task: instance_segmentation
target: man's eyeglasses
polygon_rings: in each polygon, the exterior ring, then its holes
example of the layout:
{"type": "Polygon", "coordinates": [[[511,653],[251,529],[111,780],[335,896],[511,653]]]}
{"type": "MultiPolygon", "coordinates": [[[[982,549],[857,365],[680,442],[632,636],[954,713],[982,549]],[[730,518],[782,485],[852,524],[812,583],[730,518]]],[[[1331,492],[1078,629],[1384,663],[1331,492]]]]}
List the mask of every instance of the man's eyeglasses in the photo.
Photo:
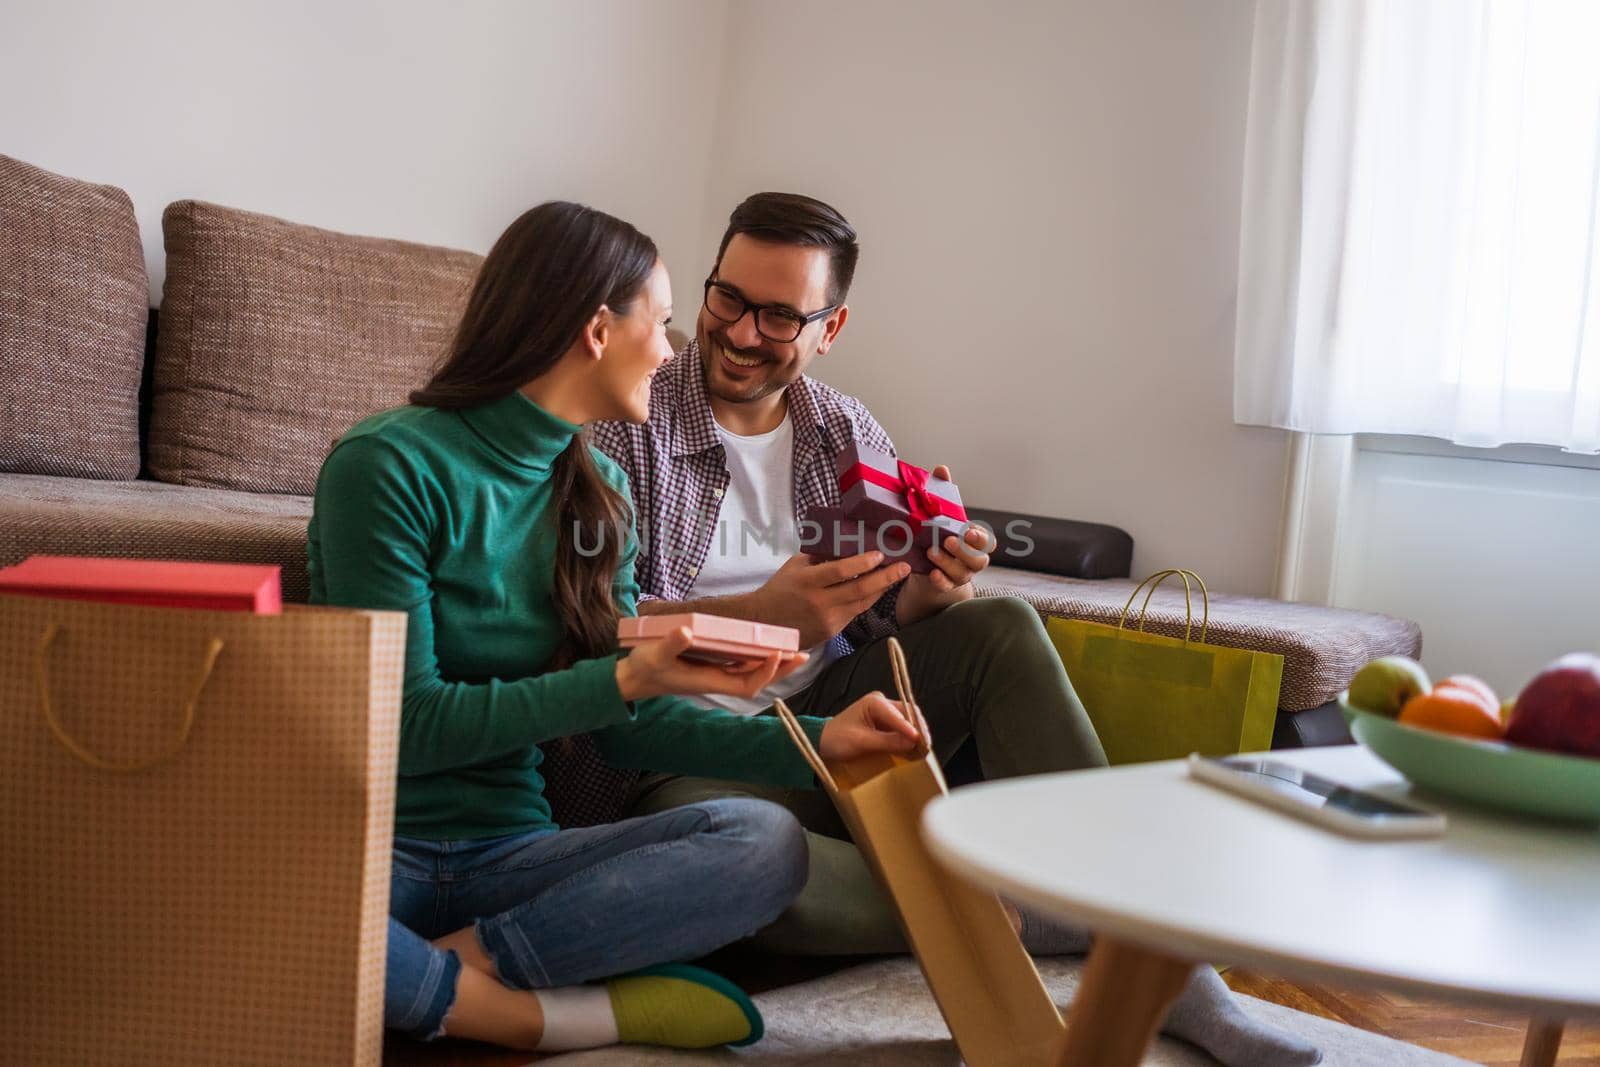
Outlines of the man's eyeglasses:
{"type": "Polygon", "coordinates": [[[786,306],[750,303],[735,289],[709,277],[705,283],[704,307],[716,318],[728,324],[735,324],[748,312],[753,313],[757,332],[763,337],[776,343],[788,343],[794,341],[807,325],[828,315],[839,307],[835,304],[809,314],[802,314],[786,306]]]}

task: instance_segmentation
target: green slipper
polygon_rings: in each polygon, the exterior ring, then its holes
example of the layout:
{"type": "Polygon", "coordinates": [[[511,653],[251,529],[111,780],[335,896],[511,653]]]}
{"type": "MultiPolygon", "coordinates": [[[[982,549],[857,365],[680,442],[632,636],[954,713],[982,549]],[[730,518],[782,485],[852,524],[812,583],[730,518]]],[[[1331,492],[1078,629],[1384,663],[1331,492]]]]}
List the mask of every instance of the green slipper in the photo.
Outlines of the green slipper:
{"type": "Polygon", "coordinates": [[[606,981],[621,1042],[681,1048],[705,1048],[723,1045],[744,1046],[758,1042],[764,1034],[764,1023],[756,1006],[744,992],[727,980],[707,970],[685,964],[669,963],[646,968],[606,981]]]}

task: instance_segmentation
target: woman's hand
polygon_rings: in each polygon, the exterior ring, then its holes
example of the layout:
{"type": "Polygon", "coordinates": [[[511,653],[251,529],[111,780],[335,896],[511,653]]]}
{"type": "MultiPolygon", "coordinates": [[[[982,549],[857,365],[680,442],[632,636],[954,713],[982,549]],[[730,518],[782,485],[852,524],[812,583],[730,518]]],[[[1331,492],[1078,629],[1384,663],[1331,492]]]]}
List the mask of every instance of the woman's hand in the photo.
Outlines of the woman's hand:
{"type": "Polygon", "coordinates": [[[646,642],[618,660],[616,668],[617,685],[623,700],[628,702],[666,694],[695,695],[712,693],[752,698],[771,683],[787,676],[807,661],[806,652],[773,652],[765,658],[726,666],[697,663],[679,658],[691,643],[691,631],[681,626],[660,638],[646,642]]]}
{"type": "MultiPolygon", "coordinates": [[[[862,697],[827,722],[821,734],[819,750],[821,756],[827,761],[846,761],[873,753],[909,754],[915,751],[920,741],[919,729],[905,716],[901,702],[890,701],[880,692],[873,692],[862,697]]],[[[920,712],[912,709],[918,720],[922,723],[920,712]]]]}

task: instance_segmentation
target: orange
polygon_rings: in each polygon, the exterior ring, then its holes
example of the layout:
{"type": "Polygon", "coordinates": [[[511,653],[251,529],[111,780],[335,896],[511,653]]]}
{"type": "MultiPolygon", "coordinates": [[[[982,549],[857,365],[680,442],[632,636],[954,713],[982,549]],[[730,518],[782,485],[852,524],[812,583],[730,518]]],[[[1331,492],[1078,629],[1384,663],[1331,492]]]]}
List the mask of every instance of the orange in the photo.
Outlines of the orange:
{"type": "Polygon", "coordinates": [[[1480,738],[1499,739],[1504,736],[1505,726],[1497,712],[1491,712],[1484,704],[1479,695],[1469,690],[1440,684],[1433,692],[1414,696],[1403,706],[1398,717],[1400,723],[1447,733],[1480,738]]]}

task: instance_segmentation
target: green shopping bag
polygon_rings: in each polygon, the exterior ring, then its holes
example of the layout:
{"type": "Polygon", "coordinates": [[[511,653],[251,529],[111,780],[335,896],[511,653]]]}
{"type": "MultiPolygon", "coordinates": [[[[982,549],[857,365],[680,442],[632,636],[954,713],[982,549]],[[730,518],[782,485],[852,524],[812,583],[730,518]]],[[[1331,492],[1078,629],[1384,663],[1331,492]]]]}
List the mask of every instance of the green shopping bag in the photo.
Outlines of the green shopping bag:
{"type": "Polygon", "coordinates": [[[1046,625],[1050,637],[1113,765],[1184,757],[1191,752],[1217,756],[1270,748],[1284,664],[1281,655],[1206,644],[1210,597],[1203,581],[1192,571],[1168,569],[1149,576],[1133,590],[1117,626],[1072,619],[1049,618],[1046,625]],[[1144,618],[1151,596],[1164,579],[1176,575],[1184,580],[1187,622],[1183,640],[1144,632],[1144,618]],[[1205,606],[1198,641],[1191,640],[1193,626],[1190,578],[1199,584],[1205,606]],[[1132,602],[1148,586],[1135,630],[1126,626],[1132,602]]]}

